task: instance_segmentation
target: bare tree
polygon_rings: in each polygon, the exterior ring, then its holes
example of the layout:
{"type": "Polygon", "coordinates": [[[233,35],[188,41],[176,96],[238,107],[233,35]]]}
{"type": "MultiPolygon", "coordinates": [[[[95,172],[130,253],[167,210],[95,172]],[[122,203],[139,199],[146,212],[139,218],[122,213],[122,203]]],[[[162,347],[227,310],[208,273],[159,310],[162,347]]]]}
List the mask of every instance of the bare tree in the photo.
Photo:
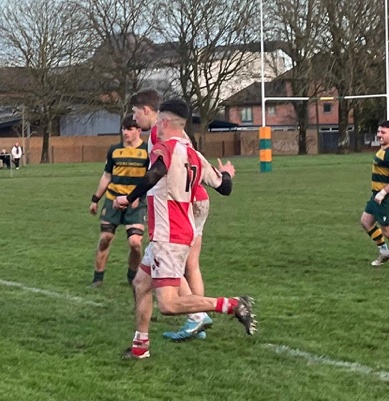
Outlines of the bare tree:
{"type": "Polygon", "coordinates": [[[200,150],[204,150],[206,132],[209,124],[221,108],[221,104],[224,99],[223,92],[227,83],[235,79],[239,79],[239,74],[252,63],[254,58],[258,56],[259,49],[257,28],[258,12],[258,2],[251,0],[234,1],[228,0],[214,0],[207,2],[199,0],[173,0],[168,3],[162,2],[159,7],[160,11],[160,31],[165,41],[170,42],[176,53],[175,62],[180,91],[185,99],[200,116],[200,150]]]}
{"type": "Polygon", "coordinates": [[[90,34],[99,42],[91,59],[88,64],[90,69],[90,94],[94,94],[94,101],[104,105],[110,111],[119,113],[123,115],[129,112],[128,99],[134,92],[138,91],[147,78],[150,71],[156,64],[156,55],[154,43],[151,39],[156,19],[156,8],[151,0],[138,1],[134,0],[86,0],[76,3],[79,11],[89,22],[88,27],[90,34]]]}
{"type": "MultiPolygon", "coordinates": [[[[266,6],[265,11],[266,16],[265,21],[267,24],[266,35],[279,42],[279,47],[284,49],[291,59],[292,69],[281,79],[290,84],[289,96],[302,97],[314,97],[320,89],[320,83],[317,82],[317,77],[315,69],[315,56],[319,51],[319,41],[324,29],[323,24],[321,0],[278,0],[266,6]]],[[[307,154],[307,149],[306,134],[309,123],[309,100],[292,101],[299,128],[299,154],[307,154]]]]}
{"type": "MultiPolygon", "coordinates": [[[[350,111],[356,107],[360,107],[360,101],[345,99],[345,96],[372,94],[380,85],[383,89],[382,74],[377,74],[383,61],[384,48],[384,22],[382,21],[383,7],[382,1],[374,0],[367,2],[360,0],[324,0],[327,32],[323,37],[321,49],[328,55],[327,84],[336,88],[339,98],[339,129],[340,135],[339,150],[343,151],[349,147],[349,139],[348,124],[350,111]]],[[[357,111],[356,115],[358,119],[360,113],[357,111]]]]}
{"type": "Polygon", "coordinates": [[[0,12],[0,32],[4,47],[3,53],[7,58],[7,65],[24,67],[24,82],[17,81],[10,83],[14,94],[14,98],[18,100],[30,118],[38,118],[44,129],[41,163],[49,162],[49,141],[56,119],[65,112],[69,98],[74,92],[74,73],[69,67],[83,61],[87,55],[88,42],[85,37],[84,22],[76,13],[73,5],[65,0],[21,0],[17,2],[6,0],[0,12]]]}

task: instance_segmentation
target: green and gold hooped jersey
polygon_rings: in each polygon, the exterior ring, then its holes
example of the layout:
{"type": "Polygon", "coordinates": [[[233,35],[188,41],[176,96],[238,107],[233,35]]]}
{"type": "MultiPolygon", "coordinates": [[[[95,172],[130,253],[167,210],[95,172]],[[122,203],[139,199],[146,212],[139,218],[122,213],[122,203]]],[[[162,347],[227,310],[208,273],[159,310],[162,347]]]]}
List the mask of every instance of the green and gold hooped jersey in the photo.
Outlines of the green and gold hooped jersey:
{"type": "Polygon", "coordinates": [[[377,192],[383,189],[387,185],[389,184],[389,148],[387,149],[379,149],[374,157],[372,169],[372,191],[377,192]]]}
{"type": "MultiPolygon", "coordinates": [[[[130,194],[139,183],[147,171],[149,164],[149,160],[147,148],[147,143],[142,142],[137,148],[126,148],[122,143],[111,146],[108,152],[105,168],[104,170],[112,175],[111,183],[109,185],[106,194],[106,199],[114,200],[117,196],[130,194]]],[[[145,199],[140,199],[141,203],[145,203],[145,199]]]]}

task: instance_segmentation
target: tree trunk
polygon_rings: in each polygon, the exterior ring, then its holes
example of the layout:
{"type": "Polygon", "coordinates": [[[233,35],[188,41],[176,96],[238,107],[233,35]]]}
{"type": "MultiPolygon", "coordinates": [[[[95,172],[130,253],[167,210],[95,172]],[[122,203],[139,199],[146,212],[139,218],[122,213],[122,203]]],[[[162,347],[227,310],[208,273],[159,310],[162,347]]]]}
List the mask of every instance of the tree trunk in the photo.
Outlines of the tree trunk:
{"type": "Polygon", "coordinates": [[[306,127],[304,126],[300,126],[298,138],[298,154],[301,155],[306,155],[307,153],[306,131],[306,127]]]}
{"type": "Polygon", "coordinates": [[[192,109],[190,115],[190,116],[187,121],[186,125],[185,130],[191,141],[193,146],[197,151],[198,149],[198,145],[194,134],[192,114],[192,109]]]}
{"type": "Polygon", "coordinates": [[[201,119],[200,126],[200,134],[199,149],[198,149],[202,154],[206,156],[206,134],[208,130],[208,122],[201,119]]]}
{"type": "Polygon", "coordinates": [[[298,155],[307,155],[307,138],[306,131],[307,133],[308,109],[308,101],[305,100],[300,103],[299,101],[296,105],[295,110],[297,114],[299,127],[298,144],[298,155]]]}
{"type": "Polygon", "coordinates": [[[361,152],[362,146],[362,141],[361,134],[359,130],[359,113],[358,106],[355,106],[354,109],[354,152],[361,152]]]}
{"type": "Polygon", "coordinates": [[[41,159],[40,163],[49,163],[50,161],[49,149],[50,137],[52,124],[51,120],[48,124],[44,125],[43,137],[42,148],[41,159]]]}
{"type": "Polygon", "coordinates": [[[347,131],[348,125],[348,113],[349,115],[348,101],[345,99],[339,99],[339,134],[338,149],[338,153],[344,154],[349,152],[350,148],[350,139],[348,129],[347,131]]]}

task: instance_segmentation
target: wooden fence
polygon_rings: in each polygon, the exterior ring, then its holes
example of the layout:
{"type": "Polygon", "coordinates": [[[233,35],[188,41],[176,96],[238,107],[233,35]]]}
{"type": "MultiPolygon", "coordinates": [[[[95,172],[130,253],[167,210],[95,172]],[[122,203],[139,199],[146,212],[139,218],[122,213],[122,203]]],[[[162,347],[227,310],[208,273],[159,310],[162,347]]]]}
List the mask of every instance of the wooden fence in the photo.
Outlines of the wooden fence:
{"type": "MultiPolygon", "coordinates": [[[[119,135],[111,135],[109,136],[89,136],[67,137],[51,137],[49,149],[50,163],[56,163],[101,162],[105,161],[108,148],[112,145],[120,141],[119,135]]],[[[258,154],[258,130],[253,131],[211,132],[206,135],[205,144],[205,155],[208,157],[227,157],[239,155],[247,156],[258,154]]],[[[42,147],[42,138],[38,137],[33,137],[29,138],[25,138],[23,144],[22,138],[0,138],[0,149],[5,149],[9,152],[16,141],[23,146],[25,154],[24,158],[27,164],[37,164],[40,162],[42,147]]],[[[272,133],[272,149],[274,155],[292,155],[298,153],[298,132],[294,131],[276,131],[272,133]]],[[[308,154],[318,154],[318,143],[316,131],[309,131],[307,134],[308,154]]],[[[147,140],[147,135],[143,135],[144,140],[147,140]]],[[[195,136],[199,140],[199,134],[195,136]]]]}

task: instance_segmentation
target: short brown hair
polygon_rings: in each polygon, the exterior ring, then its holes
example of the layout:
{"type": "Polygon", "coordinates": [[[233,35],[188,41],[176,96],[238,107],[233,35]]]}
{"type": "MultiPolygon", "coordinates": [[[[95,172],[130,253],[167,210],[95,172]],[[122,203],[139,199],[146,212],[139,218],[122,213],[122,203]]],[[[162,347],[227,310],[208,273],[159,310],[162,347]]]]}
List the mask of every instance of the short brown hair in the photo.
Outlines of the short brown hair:
{"type": "Polygon", "coordinates": [[[145,89],[138,92],[131,96],[130,101],[131,105],[136,107],[140,107],[147,106],[154,110],[154,111],[158,111],[160,103],[162,102],[162,95],[157,91],[153,89],[145,89]]]}
{"type": "Polygon", "coordinates": [[[132,115],[126,115],[123,119],[121,125],[122,128],[128,130],[132,128],[140,128],[135,120],[134,120],[132,115]]]}

